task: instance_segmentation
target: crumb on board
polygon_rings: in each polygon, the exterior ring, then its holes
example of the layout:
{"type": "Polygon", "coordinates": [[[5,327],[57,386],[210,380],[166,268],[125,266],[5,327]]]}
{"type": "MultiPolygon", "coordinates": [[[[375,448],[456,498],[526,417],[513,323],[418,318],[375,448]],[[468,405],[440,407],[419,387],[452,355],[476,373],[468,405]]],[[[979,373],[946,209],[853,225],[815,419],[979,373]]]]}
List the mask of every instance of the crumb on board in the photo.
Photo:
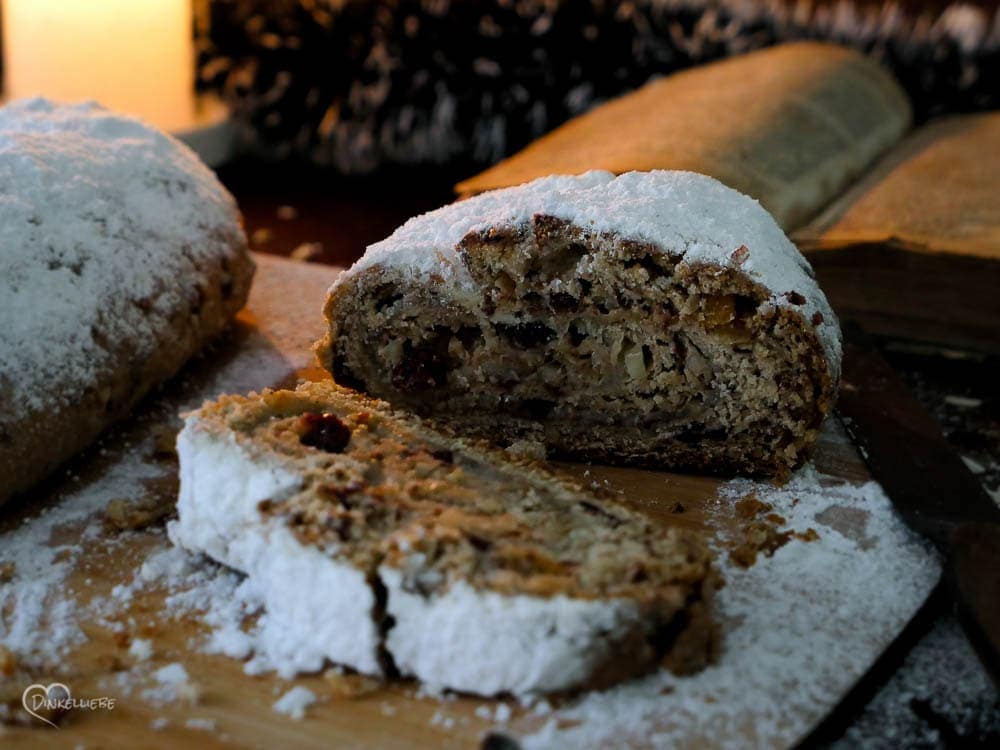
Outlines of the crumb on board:
{"type": "Polygon", "coordinates": [[[124,498],[115,498],[109,501],[105,508],[103,518],[105,526],[110,530],[117,531],[137,530],[148,527],[165,517],[173,510],[174,506],[173,502],[164,502],[160,497],[147,497],[136,500],[124,498]]]}
{"type": "Polygon", "coordinates": [[[544,461],[547,456],[547,451],[543,443],[537,440],[529,439],[519,439],[507,446],[504,450],[510,455],[516,458],[535,461],[544,461]]]}
{"type": "Polygon", "coordinates": [[[760,501],[754,493],[749,493],[735,504],[736,517],[745,522],[734,544],[730,546],[729,559],[736,565],[742,568],[749,568],[756,562],[758,555],[762,553],[769,557],[794,538],[808,543],[818,540],[819,536],[815,529],[809,528],[804,532],[780,529],[787,521],[785,517],[773,511],[773,505],[760,501]]]}
{"type": "Polygon", "coordinates": [[[251,244],[255,245],[255,246],[268,244],[273,238],[273,234],[272,230],[266,227],[261,227],[254,230],[251,234],[251,244]]]}
{"type": "Polygon", "coordinates": [[[11,677],[15,672],[17,664],[16,659],[12,651],[0,644],[0,676],[7,678],[11,677]]]}
{"type": "Polygon", "coordinates": [[[196,683],[192,682],[185,668],[179,663],[175,662],[164,666],[153,672],[152,677],[158,685],[143,692],[143,697],[155,703],[182,701],[190,705],[197,705],[201,700],[201,689],[196,683]]]}
{"type": "Polygon", "coordinates": [[[309,707],[316,703],[316,695],[310,690],[301,686],[295,686],[279,698],[271,707],[275,712],[289,716],[292,720],[300,720],[304,718],[309,707]]]}
{"type": "Polygon", "coordinates": [[[215,720],[206,718],[190,718],[185,721],[185,728],[195,730],[209,732],[214,732],[217,726],[215,720]]]}
{"type": "Polygon", "coordinates": [[[138,662],[148,661],[153,655],[153,649],[152,642],[147,639],[134,638],[129,647],[129,654],[138,662]]]}
{"type": "Polygon", "coordinates": [[[756,494],[749,493],[736,503],[735,508],[737,517],[749,520],[769,511],[773,510],[773,505],[760,501],[756,494]]]}
{"type": "Polygon", "coordinates": [[[172,423],[158,424],[152,431],[153,442],[152,451],[153,458],[171,458],[176,459],[177,455],[176,450],[176,439],[181,425],[172,423]]]}
{"type": "Polygon", "coordinates": [[[337,698],[354,699],[362,697],[378,691],[383,685],[382,681],[375,677],[356,673],[350,673],[346,674],[336,669],[328,669],[323,675],[326,682],[330,685],[333,695],[337,698]]]}
{"type": "Polygon", "coordinates": [[[16,564],[12,561],[2,561],[0,564],[0,583],[9,583],[13,578],[16,571],[16,564]]]}

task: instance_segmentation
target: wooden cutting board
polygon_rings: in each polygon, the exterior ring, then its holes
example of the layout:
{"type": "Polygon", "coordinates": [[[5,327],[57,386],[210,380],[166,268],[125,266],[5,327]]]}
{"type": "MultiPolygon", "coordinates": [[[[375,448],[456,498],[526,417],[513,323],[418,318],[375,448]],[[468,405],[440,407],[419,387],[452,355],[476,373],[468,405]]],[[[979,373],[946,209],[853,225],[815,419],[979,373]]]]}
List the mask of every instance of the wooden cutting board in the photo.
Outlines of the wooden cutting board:
{"type": "MultiPolygon", "coordinates": [[[[86,641],[69,649],[58,665],[30,673],[37,683],[63,682],[77,698],[116,697],[114,710],[73,711],[56,730],[40,725],[0,727],[2,747],[290,747],[443,748],[476,747],[493,728],[497,736],[524,737],[524,747],[656,747],[669,741],[676,747],[790,747],[820,721],[899,633],[926,598],[938,577],[936,562],[926,547],[895,526],[886,502],[876,496],[856,452],[832,422],[825,431],[814,463],[824,477],[799,497],[794,480],[788,491],[790,513],[806,516],[817,532],[815,541],[792,540],[745,571],[733,568],[718,599],[725,644],[718,664],[693,679],[656,675],[601,694],[554,700],[550,709],[472,697],[423,695],[412,681],[401,681],[345,697],[345,679],[313,674],[288,683],[272,675],[248,676],[239,660],[198,651],[207,627],[188,612],[175,619],[155,586],[124,600],[117,614],[88,616],[88,603],[131,581],[147,555],[168,545],[161,523],[134,531],[81,532],[110,499],[122,495],[122,482],[112,480],[129,462],[145,476],[128,487],[129,500],[174,496],[177,464],[151,450],[166,425],[176,424],[176,413],[220,393],[294,384],[299,377],[321,377],[308,348],[323,328],[319,308],[336,269],[261,256],[252,296],[233,333],[142,406],[138,415],[73,464],[66,474],[0,513],[0,564],[13,538],[71,503],[90,502],[93,512],[55,531],[47,544],[75,544],[74,551],[59,554],[73,564],[63,590],[76,600],[86,641]],[[141,696],[152,670],[176,662],[183,664],[200,697],[159,705],[141,696]],[[273,702],[296,683],[310,688],[320,699],[298,722],[272,711],[273,702]],[[131,637],[153,642],[153,659],[137,664],[127,650],[131,637]],[[121,623],[115,633],[108,620],[121,623]]],[[[703,530],[721,546],[743,534],[748,520],[734,510],[734,500],[750,491],[766,493],[768,488],[728,485],[717,479],[636,470],[577,466],[570,470],[621,491],[628,501],[660,521],[703,530]]],[[[7,697],[22,689],[8,678],[7,697]]],[[[12,586],[32,572],[18,569],[12,586]]]]}

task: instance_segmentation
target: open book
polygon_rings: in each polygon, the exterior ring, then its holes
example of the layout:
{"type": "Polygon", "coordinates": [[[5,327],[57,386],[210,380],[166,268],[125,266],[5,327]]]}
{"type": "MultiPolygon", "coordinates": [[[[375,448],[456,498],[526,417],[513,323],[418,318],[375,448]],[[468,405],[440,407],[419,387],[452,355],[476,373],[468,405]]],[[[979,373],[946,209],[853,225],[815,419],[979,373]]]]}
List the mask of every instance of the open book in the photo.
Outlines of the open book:
{"type": "Polygon", "coordinates": [[[809,256],[832,303],[843,317],[858,319],[872,331],[1000,351],[1000,191],[1000,113],[950,117],[912,130],[911,108],[903,90],[879,65],[858,53],[830,44],[805,42],[782,45],[689,70],[657,80],[574,119],[504,161],[456,186],[461,195],[517,184],[546,174],[605,169],[615,172],[660,168],[685,169],[706,173],[759,200],[809,256]]]}

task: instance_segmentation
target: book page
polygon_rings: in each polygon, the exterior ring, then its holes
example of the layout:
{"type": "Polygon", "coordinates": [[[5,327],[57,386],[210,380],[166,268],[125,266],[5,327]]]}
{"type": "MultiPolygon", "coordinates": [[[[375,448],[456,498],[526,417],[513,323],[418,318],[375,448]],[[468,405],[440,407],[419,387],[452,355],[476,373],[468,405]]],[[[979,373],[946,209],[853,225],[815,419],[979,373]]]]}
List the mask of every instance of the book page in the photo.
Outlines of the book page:
{"type": "Polygon", "coordinates": [[[811,223],[796,233],[795,238],[804,249],[816,250],[885,243],[916,252],[948,253],[1000,260],[1000,112],[941,118],[915,131],[880,161],[874,169],[811,223]]]}

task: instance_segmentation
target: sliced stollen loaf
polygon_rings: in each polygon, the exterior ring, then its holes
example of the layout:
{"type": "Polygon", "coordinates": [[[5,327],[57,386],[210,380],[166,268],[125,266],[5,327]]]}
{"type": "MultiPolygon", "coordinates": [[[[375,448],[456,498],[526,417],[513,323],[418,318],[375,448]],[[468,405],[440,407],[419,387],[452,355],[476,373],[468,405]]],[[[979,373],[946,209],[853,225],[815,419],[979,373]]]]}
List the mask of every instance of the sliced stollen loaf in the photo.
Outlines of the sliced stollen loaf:
{"type": "Polygon", "coordinates": [[[372,246],[332,287],[325,308],[330,333],[316,347],[321,362],[340,382],[449,423],[462,432],[502,442],[538,438],[557,454],[675,468],[768,475],[781,474],[802,463],[836,397],[841,352],[839,326],[807,263],[768,213],[755,201],[706,176],[685,172],[655,171],[614,176],[606,172],[544,178],[515,188],[486,193],[410,220],[387,239],[372,246]]]}
{"type": "Polygon", "coordinates": [[[147,391],[173,374],[210,339],[220,333],[247,298],[254,269],[234,201],[212,173],[186,146],[133,118],[118,115],[92,103],[66,106],[35,98],[0,107],[0,466],[0,504],[13,493],[26,489],[95,438],[109,423],[124,416],[147,391]]]}
{"type": "Polygon", "coordinates": [[[178,439],[181,481],[177,520],[169,528],[173,542],[245,572],[263,596],[266,655],[282,672],[315,671],[328,661],[376,675],[397,670],[433,685],[485,695],[558,691],[609,684],[666,663],[679,672],[701,668],[712,655],[714,636],[709,610],[716,579],[706,547],[695,534],[655,523],[622,505],[493,449],[451,438],[377,402],[327,382],[245,397],[226,396],[190,415],[178,439]]]}

